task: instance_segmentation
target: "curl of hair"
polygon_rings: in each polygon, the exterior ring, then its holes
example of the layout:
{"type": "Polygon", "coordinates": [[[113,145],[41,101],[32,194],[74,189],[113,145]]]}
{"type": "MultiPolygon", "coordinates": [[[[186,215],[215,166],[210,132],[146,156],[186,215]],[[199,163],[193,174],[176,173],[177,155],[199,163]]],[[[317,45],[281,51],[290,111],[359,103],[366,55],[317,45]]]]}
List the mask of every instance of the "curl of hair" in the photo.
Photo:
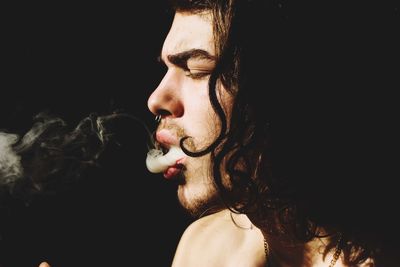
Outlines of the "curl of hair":
{"type": "MultiPolygon", "coordinates": [[[[332,166],[343,163],[343,151],[330,145],[342,141],[335,119],[324,130],[320,120],[314,121],[308,117],[316,110],[306,107],[312,101],[301,103],[301,99],[307,99],[307,91],[289,95],[292,85],[291,80],[302,81],[297,67],[302,58],[299,50],[293,49],[292,45],[297,41],[297,28],[289,23],[287,19],[289,13],[285,6],[285,1],[241,0],[216,1],[188,0],[175,1],[175,11],[196,13],[212,12],[213,18],[215,47],[218,60],[209,82],[209,91],[210,101],[222,125],[220,133],[214,142],[202,151],[190,151],[183,149],[191,156],[200,156],[210,152],[213,161],[212,170],[214,181],[225,204],[233,211],[246,213],[256,225],[276,235],[283,241],[291,244],[306,242],[316,237],[321,237],[320,229],[323,228],[328,235],[332,235],[324,253],[334,249],[336,242],[334,237],[337,232],[343,232],[343,250],[346,262],[352,265],[361,264],[371,257],[378,257],[382,244],[379,238],[375,239],[365,231],[358,232],[356,223],[347,221],[335,212],[339,209],[346,208],[341,214],[353,211],[349,205],[342,200],[331,198],[335,191],[336,185],[328,186],[322,189],[317,183],[323,178],[327,181],[334,181],[341,175],[341,180],[346,181],[351,172],[345,173],[335,172],[332,166]],[[221,85],[235,97],[228,123],[225,112],[218,100],[216,92],[221,85]],[[324,157],[318,158],[319,152],[323,152],[324,157]],[[315,197],[325,197],[323,202],[315,197]],[[264,41],[261,35],[265,35],[268,39],[264,41]]],[[[315,107],[322,112],[326,101],[315,107]]]]}

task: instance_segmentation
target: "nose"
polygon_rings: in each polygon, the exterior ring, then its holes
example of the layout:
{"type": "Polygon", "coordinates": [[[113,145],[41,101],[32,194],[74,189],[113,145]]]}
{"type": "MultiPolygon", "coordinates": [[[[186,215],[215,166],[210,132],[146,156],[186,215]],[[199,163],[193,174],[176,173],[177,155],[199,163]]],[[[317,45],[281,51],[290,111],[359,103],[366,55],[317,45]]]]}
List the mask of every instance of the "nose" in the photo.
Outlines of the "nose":
{"type": "Polygon", "coordinates": [[[182,92],[181,88],[182,84],[178,74],[173,70],[168,70],[160,83],[150,96],[147,103],[150,111],[155,115],[160,115],[163,117],[171,116],[172,117],[181,117],[184,112],[184,108],[182,96],[182,92]]]}

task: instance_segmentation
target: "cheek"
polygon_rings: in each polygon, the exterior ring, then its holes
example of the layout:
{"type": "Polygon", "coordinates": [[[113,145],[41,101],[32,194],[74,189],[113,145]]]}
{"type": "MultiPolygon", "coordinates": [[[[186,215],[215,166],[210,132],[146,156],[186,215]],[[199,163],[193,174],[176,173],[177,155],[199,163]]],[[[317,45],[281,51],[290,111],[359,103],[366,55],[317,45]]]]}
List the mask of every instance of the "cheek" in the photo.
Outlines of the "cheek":
{"type": "Polygon", "coordinates": [[[201,125],[208,123],[214,122],[216,116],[214,111],[212,108],[208,92],[208,81],[202,81],[197,83],[189,82],[185,84],[186,91],[185,89],[183,94],[185,106],[185,113],[191,122],[192,124],[197,123],[201,125]]]}
{"type": "Polygon", "coordinates": [[[193,137],[194,146],[199,149],[211,143],[219,132],[219,120],[211,106],[208,95],[192,97],[191,100],[186,102],[185,115],[184,121],[186,134],[193,137]]]}
{"type": "Polygon", "coordinates": [[[208,102],[198,106],[192,108],[193,115],[190,119],[190,123],[192,132],[192,136],[194,136],[196,140],[196,145],[205,144],[210,144],[212,140],[214,140],[219,132],[220,127],[219,126],[219,120],[216,114],[208,102]]]}
{"type": "MultiPolygon", "coordinates": [[[[189,89],[185,90],[183,95],[185,106],[185,121],[187,134],[196,138],[195,142],[196,146],[200,146],[200,144],[210,144],[210,142],[216,138],[220,130],[220,120],[211,105],[211,104],[208,92],[208,80],[197,84],[192,83],[184,87],[189,89]]],[[[233,98],[222,86],[218,86],[217,97],[218,101],[225,112],[228,125],[233,102],[233,98]]]]}

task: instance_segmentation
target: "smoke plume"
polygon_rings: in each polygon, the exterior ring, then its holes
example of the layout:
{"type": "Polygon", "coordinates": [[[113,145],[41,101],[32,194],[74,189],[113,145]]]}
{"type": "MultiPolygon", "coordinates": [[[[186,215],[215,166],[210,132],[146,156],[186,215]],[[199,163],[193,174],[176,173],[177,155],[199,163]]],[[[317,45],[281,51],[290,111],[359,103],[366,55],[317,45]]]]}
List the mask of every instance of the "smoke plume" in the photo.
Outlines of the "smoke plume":
{"type": "Polygon", "coordinates": [[[54,191],[61,187],[71,184],[80,179],[87,169],[98,165],[100,157],[111,141],[118,144],[116,137],[122,129],[119,124],[128,123],[140,123],[151,143],[151,135],[146,126],[138,119],[131,115],[123,113],[114,113],[102,116],[93,114],[81,120],[76,127],[72,128],[62,119],[46,113],[41,113],[34,117],[32,128],[21,136],[12,133],[0,132],[0,202],[7,196],[21,199],[27,203],[36,195],[45,192],[54,191]]]}

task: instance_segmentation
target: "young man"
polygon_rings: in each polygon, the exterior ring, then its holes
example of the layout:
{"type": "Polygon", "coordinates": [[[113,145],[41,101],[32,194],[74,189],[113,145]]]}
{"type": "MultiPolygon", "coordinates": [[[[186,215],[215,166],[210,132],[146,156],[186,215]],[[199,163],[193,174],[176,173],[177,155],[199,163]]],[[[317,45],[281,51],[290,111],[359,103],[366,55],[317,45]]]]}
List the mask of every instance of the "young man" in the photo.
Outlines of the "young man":
{"type": "MultiPolygon", "coordinates": [[[[346,70],[347,65],[341,63],[342,55],[336,56],[323,52],[330,46],[322,40],[337,31],[319,32],[316,26],[308,21],[314,18],[313,12],[297,15],[289,21],[283,11],[282,5],[268,1],[214,0],[179,0],[174,3],[175,11],[174,20],[162,48],[161,59],[168,71],[148,100],[149,110],[161,119],[156,135],[157,145],[168,152],[155,170],[164,173],[164,178],[179,181],[178,197],[182,205],[193,215],[200,216],[211,209],[216,212],[194,222],[184,233],[174,258],[173,266],[363,266],[376,265],[381,247],[376,235],[369,235],[368,230],[376,221],[365,223],[362,216],[368,213],[372,203],[369,198],[357,198],[369,195],[372,188],[368,183],[355,198],[358,187],[368,173],[362,172],[367,165],[363,153],[355,136],[366,138],[364,128],[357,128],[347,118],[359,114],[350,108],[352,94],[349,87],[337,88],[343,77],[336,74],[337,64],[341,64],[341,70],[346,70]],[[340,89],[345,89],[346,102],[341,98],[340,89]],[[324,80],[333,82],[324,88],[324,80]],[[350,157],[355,152],[359,153],[355,159],[350,157]],[[320,42],[318,46],[312,46],[314,41],[320,42]],[[304,15],[307,19],[295,21],[304,15]]],[[[336,25],[338,30],[347,30],[341,25],[336,25]]],[[[318,17],[323,22],[329,21],[322,17],[318,17]]]]}
{"type": "MultiPolygon", "coordinates": [[[[209,99],[208,84],[210,75],[216,66],[216,54],[213,41],[212,15],[208,12],[193,15],[185,12],[178,12],[175,16],[171,29],[164,43],[161,55],[161,59],[169,69],[159,85],[148,100],[149,109],[156,115],[161,115],[162,119],[156,135],[157,141],[166,149],[179,146],[180,138],[187,136],[192,136],[183,143],[191,150],[195,151],[204,149],[216,138],[221,130],[220,124],[209,99]]],[[[262,266],[265,260],[262,233],[252,225],[245,215],[235,215],[239,223],[251,228],[244,230],[233,225],[229,210],[223,210],[213,215],[205,216],[188,228],[181,241],[173,263],[174,266],[247,266],[248,262],[259,262],[258,266],[262,266]],[[202,231],[204,235],[196,235],[202,231]]],[[[177,159],[173,166],[169,166],[164,172],[165,179],[179,179],[178,196],[179,200],[185,209],[195,216],[199,216],[209,208],[216,208],[221,207],[216,188],[210,175],[210,166],[211,153],[198,157],[183,156],[177,159]]],[[[232,95],[222,86],[217,90],[218,98],[224,107],[229,108],[232,104],[232,95]]]]}

